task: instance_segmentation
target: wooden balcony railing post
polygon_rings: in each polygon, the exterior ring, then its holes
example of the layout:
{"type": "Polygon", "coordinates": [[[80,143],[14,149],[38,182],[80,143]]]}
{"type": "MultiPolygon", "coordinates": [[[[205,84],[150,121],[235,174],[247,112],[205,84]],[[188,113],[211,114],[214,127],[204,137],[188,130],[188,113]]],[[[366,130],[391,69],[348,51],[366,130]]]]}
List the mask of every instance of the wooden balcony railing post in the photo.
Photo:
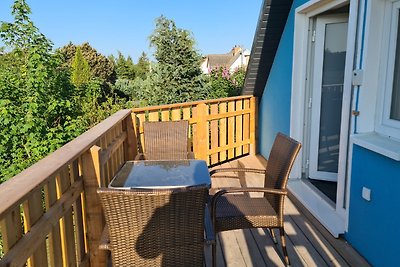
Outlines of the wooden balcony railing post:
{"type": "Polygon", "coordinates": [[[205,103],[201,103],[197,105],[197,123],[196,132],[197,136],[194,136],[194,141],[196,142],[197,152],[196,158],[208,161],[208,158],[207,153],[209,145],[208,144],[208,122],[206,118],[207,117],[208,109],[207,111],[208,107],[205,103]]]}
{"type": "Polygon", "coordinates": [[[137,154],[137,139],[136,134],[134,130],[134,126],[133,122],[134,118],[133,113],[129,116],[123,121],[123,127],[127,134],[127,138],[123,145],[124,147],[124,156],[126,161],[130,160],[134,160],[134,159],[137,154]]]}
{"type": "Polygon", "coordinates": [[[89,251],[90,266],[107,266],[107,253],[103,250],[99,250],[98,248],[102,232],[105,225],[100,201],[97,195],[97,188],[101,186],[101,180],[103,182],[101,166],[100,164],[101,148],[97,146],[93,146],[89,151],[85,152],[82,156],[82,171],[84,184],[86,217],[88,249],[89,251]]]}
{"type": "Polygon", "coordinates": [[[250,155],[256,155],[256,147],[257,135],[256,137],[257,129],[257,99],[256,97],[252,97],[250,100],[250,110],[251,108],[250,117],[250,155]]]}

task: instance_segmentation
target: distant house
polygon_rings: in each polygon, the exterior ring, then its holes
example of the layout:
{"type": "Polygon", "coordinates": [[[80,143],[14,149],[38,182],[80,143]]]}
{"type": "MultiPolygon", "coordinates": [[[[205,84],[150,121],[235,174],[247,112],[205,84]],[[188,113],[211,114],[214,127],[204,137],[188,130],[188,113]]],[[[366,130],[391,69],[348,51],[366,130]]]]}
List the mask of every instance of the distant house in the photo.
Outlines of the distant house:
{"type": "Polygon", "coordinates": [[[209,73],[212,68],[221,67],[225,67],[229,68],[230,72],[234,71],[238,68],[242,67],[246,69],[248,64],[250,54],[250,50],[245,50],[238,46],[234,46],[231,51],[225,54],[210,54],[203,57],[203,61],[201,65],[201,70],[202,68],[203,73],[209,73]]]}
{"type": "Polygon", "coordinates": [[[374,266],[398,266],[400,231],[400,201],[399,197],[400,177],[400,0],[264,0],[251,53],[243,93],[259,97],[258,130],[258,148],[261,155],[268,156],[276,133],[283,132],[302,142],[303,146],[289,179],[288,188],[292,196],[297,198],[333,236],[342,236],[374,266]]]}

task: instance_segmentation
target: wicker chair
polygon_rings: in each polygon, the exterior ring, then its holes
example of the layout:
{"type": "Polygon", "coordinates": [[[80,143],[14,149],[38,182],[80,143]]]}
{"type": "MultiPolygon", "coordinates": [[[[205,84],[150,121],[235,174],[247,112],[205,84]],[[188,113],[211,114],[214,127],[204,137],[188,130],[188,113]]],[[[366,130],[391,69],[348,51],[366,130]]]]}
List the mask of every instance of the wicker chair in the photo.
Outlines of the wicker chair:
{"type": "MultiPolygon", "coordinates": [[[[293,139],[282,134],[279,132],[275,139],[268,161],[267,166],[265,170],[239,168],[219,169],[211,171],[211,175],[223,172],[248,172],[259,173],[265,175],[264,187],[252,187],[230,188],[220,190],[213,196],[211,204],[212,216],[214,227],[216,233],[223,231],[238,229],[257,228],[269,228],[270,233],[276,245],[277,242],[272,229],[277,227],[280,231],[282,248],[286,264],[290,266],[290,263],[286,248],[283,217],[284,199],[287,193],[286,188],[288,177],[296,157],[302,145],[293,139]],[[262,192],[265,197],[251,197],[248,192],[262,192]]],[[[212,249],[213,261],[213,266],[216,266],[216,245],[214,244],[212,249]]],[[[231,175],[226,177],[232,178],[231,175]]]]}
{"type": "Polygon", "coordinates": [[[189,159],[193,159],[194,157],[193,153],[188,148],[188,129],[189,125],[187,120],[182,120],[178,121],[152,122],[144,122],[144,154],[139,154],[136,158],[136,160],[170,160],[189,159]]]}
{"type": "Polygon", "coordinates": [[[183,188],[154,190],[136,189],[126,190],[103,188],[97,190],[104,210],[110,243],[105,248],[111,250],[113,266],[203,266],[204,260],[204,244],[205,208],[208,186],[203,185],[183,188]]]}

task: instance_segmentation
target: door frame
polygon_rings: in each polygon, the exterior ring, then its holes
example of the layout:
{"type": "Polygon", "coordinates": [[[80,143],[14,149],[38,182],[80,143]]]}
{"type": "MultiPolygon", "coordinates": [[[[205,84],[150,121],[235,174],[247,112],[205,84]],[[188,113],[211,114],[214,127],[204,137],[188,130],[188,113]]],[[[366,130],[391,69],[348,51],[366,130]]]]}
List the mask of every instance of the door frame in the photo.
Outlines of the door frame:
{"type": "Polygon", "coordinates": [[[338,8],[350,3],[348,18],[348,26],[346,56],[345,72],[343,94],[341,132],[340,139],[344,141],[340,144],[339,166],[343,166],[338,170],[337,191],[336,205],[333,206],[321,197],[320,193],[306,183],[302,178],[305,171],[303,163],[306,156],[308,156],[307,149],[303,149],[299,154],[299,158],[294,165],[289,183],[288,188],[333,235],[337,236],[345,231],[347,227],[348,215],[348,204],[349,184],[350,176],[348,163],[351,159],[349,152],[349,137],[350,131],[352,88],[352,75],[354,63],[358,5],[358,0],[340,0],[324,1],[315,0],[310,1],[296,9],[295,13],[293,55],[291,107],[290,134],[295,138],[299,140],[306,140],[306,132],[304,128],[304,124],[306,120],[305,108],[307,96],[307,72],[309,49],[311,40],[309,28],[314,17],[331,9],[338,8]]]}

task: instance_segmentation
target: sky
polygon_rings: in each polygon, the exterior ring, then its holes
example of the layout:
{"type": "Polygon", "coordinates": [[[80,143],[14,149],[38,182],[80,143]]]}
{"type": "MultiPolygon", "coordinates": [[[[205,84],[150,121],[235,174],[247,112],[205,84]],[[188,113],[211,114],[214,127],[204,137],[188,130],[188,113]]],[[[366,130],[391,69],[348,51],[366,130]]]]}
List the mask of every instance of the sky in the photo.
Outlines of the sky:
{"type": "MultiPolygon", "coordinates": [[[[87,42],[99,52],[107,56],[111,54],[116,55],[118,51],[127,56],[131,56],[135,63],[143,51],[151,57],[152,51],[149,46],[149,37],[155,26],[155,19],[161,15],[174,20],[178,28],[189,30],[196,41],[196,48],[202,55],[228,53],[234,45],[238,45],[250,50],[252,45],[262,0],[239,1],[235,0],[110,0],[54,0],[50,1],[36,0],[26,0],[32,11],[31,18],[42,33],[53,42],[55,48],[61,47],[69,43],[80,44],[87,42]]],[[[0,21],[12,22],[11,9],[14,0],[0,0],[0,21]]]]}

